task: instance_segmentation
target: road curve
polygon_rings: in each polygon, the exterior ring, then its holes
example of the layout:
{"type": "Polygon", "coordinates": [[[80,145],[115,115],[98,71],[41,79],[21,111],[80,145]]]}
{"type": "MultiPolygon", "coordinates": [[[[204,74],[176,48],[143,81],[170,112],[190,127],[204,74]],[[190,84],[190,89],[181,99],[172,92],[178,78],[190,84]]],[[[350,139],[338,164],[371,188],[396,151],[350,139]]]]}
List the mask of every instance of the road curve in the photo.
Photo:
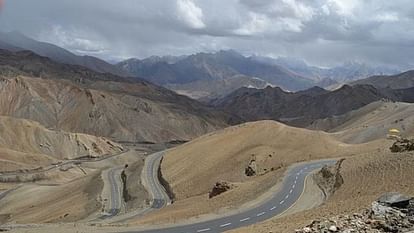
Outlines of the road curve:
{"type": "Polygon", "coordinates": [[[171,201],[165,189],[162,185],[159,180],[158,174],[161,161],[165,151],[161,151],[150,155],[146,158],[144,167],[142,175],[144,185],[152,197],[150,209],[160,209],[171,203],[171,201]]]}
{"type": "Polygon", "coordinates": [[[114,216],[118,215],[122,207],[122,196],[121,192],[122,183],[120,179],[120,173],[122,170],[122,168],[112,168],[107,172],[108,179],[110,186],[110,198],[109,202],[110,206],[107,213],[98,218],[102,220],[103,220],[114,217],[114,216]]]}
{"type": "MultiPolygon", "coordinates": [[[[306,177],[312,172],[326,165],[330,165],[335,163],[335,160],[326,160],[324,161],[316,161],[298,165],[289,170],[283,182],[281,190],[273,195],[269,200],[255,207],[244,212],[212,220],[196,223],[159,229],[143,230],[129,231],[124,233],[133,233],[137,232],[152,233],[198,233],[205,232],[209,233],[222,232],[257,223],[263,221],[281,214],[295,204],[301,195],[304,189],[306,177]]],[[[161,159],[162,154],[158,154],[153,156],[154,161],[148,161],[153,162],[161,159]]],[[[150,181],[160,185],[155,176],[151,176],[155,181],[150,181]]],[[[165,192],[158,197],[165,196],[165,192]]],[[[158,196],[153,199],[156,200],[158,196]]],[[[159,189],[156,186],[155,189],[159,189]]],[[[162,189],[157,191],[162,191],[162,189]]]]}
{"type": "Polygon", "coordinates": [[[154,210],[160,209],[166,206],[171,203],[170,199],[164,188],[160,182],[158,176],[159,169],[162,158],[164,154],[164,150],[147,156],[141,175],[141,181],[144,186],[149,193],[151,198],[150,206],[146,208],[119,215],[120,209],[118,208],[122,207],[117,203],[122,203],[122,197],[118,191],[122,184],[118,185],[117,181],[121,182],[115,168],[111,169],[108,173],[108,180],[111,187],[110,207],[109,211],[100,217],[98,218],[101,220],[106,220],[110,219],[116,222],[123,222],[127,220],[136,218],[144,215],[154,210]]]}

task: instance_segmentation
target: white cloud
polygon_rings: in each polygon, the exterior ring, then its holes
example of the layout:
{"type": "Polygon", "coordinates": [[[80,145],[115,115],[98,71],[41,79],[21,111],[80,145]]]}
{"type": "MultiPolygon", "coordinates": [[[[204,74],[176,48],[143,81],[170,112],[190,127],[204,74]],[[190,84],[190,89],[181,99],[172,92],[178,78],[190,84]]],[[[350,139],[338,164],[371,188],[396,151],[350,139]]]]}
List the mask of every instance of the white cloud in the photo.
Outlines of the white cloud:
{"type": "Polygon", "coordinates": [[[303,1],[291,0],[282,0],[282,3],[277,2],[275,3],[276,7],[280,7],[280,5],[285,5],[284,8],[287,8],[291,10],[292,12],[293,13],[291,18],[295,18],[300,19],[303,21],[306,21],[311,20],[314,14],[314,9],[311,7],[304,4],[303,5],[303,1]]]}
{"type": "Polygon", "coordinates": [[[249,14],[249,21],[247,22],[239,28],[235,30],[234,29],[234,33],[238,35],[249,36],[255,35],[255,34],[264,32],[269,26],[269,19],[264,15],[251,12],[249,14]]]}
{"type": "Polygon", "coordinates": [[[353,16],[354,12],[354,11],[358,6],[360,3],[360,1],[358,0],[328,0],[327,3],[329,5],[340,15],[345,16],[353,16]]]}
{"type": "Polygon", "coordinates": [[[39,40],[51,43],[68,49],[81,54],[99,54],[105,52],[105,46],[101,42],[97,41],[93,41],[90,39],[90,34],[81,32],[76,30],[65,30],[62,26],[58,25],[52,26],[52,30],[48,30],[41,32],[39,36],[39,40]],[[86,34],[89,36],[83,36],[80,34],[86,34]]]}
{"type": "Polygon", "coordinates": [[[375,15],[373,19],[376,21],[381,22],[395,22],[399,21],[399,17],[397,13],[395,12],[382,12],[376,15],[375,15]]]}
{"type": "Polygon", "coordinates": [[[177,0],[177,11],[178,9],[177,15],[179,19],[180,19],[190,27],[196,29],[200,29],[205,28],[206,25],[203,21],[203,13],[202,9],[195,4],[192,0],[177,0]]]}
{"type": "Polygon", "coordinates": [[[344,60],[356,59],[377,62],[401,64],[406,63],[414,64],[414,58],[410,55],[414,53],[414,5],[413,0],[138,0],[125,0],[119,1],[105,0],[85,0],[21,0],[7,2],[0,15],[0,31],[18,30],[29,36],[50,42],[74,51],[85,53],[103,52],[98,56],[105,58],[133,56],[140,57],[170,54],[182,54],[231,48],[242,52],[259,54],[291,55],[306,58],[311,62],[324,66],[344,60]]]}
{"type": "Polygon", "coordinates": [[[232,31],[237,35],[250,36],[261,36],[274,35],[283,32],[294,32],[296,33],[301,32],[305,22],[310,21],[315,13],[313,8],[302,3],[296,0],[266,0],[256,3],[246,0],[242,2],[244,3],[247,9],[246,17],[241,16],[241,18],[247,18],[247,20],[241,22],[240,27],[232,31]]]}

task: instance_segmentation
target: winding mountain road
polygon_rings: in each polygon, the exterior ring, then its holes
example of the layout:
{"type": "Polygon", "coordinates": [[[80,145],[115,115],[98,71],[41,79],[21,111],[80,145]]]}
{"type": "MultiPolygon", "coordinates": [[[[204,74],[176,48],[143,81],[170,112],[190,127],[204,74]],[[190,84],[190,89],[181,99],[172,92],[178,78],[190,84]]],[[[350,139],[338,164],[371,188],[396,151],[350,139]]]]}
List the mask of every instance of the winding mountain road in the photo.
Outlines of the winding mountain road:
{"type": "Polygon", "coordinates": [[[114,168],[110,169],[107,173],[107,178],[109,182],[110,186],[110,197],[109,201],[110,207],[107,213],[98,218],[102,220],[111,218],[119,214],[120,211],[122,207],[122,196],[121,192],[122,183],[120,179],[120,174],[122,170],[122,166],[121,168],[114,168]]]}
{"type": "Polygon", "coordinates": [[[164,150],[150,155],[146,159],[144,167],[142,176],[143,176],[144,185],[152,196],[152,200],[151,209],[160,209],[171,203],[171,201],[163,186],[160,182],[158,175],[160,165],[162,158],[164,154],[164,150]]]}
{"type": "MultiPolygon", "coordinates": [[[[169,227],[158,229],[145,230],[129,231],[124,233],[136,233],[140,232],[149,233],[197,233],[206,232],[210,233],[221,232],[249,225],[263,221],[281,214],[286,211],[295,204],[302,194],[305,188],[305,182],[306,178],[310,173],[327,165],[335,164],[336,160],[326,160],[324,161],[316,161],[298,165],[289,170],[283,182],[282,188],[267,201],[261,204],[256,207],[240,213],[202,222],[179,226],[169,227]]],[[[153,206],[162,208],[170,199],[162,199],[168,197],[158,180],[156,175],[158,166],[150,166],[146,168],[153,169],[146,172],[150,175],[148,180],[150,184],[151,189],[149,189],[152,194],[154,199],[153,206]]],[[[153,155],[148,161],[149,165],[158,165],[162,157],[162,151],[153,155]]]]}
{"type": "Polygon", "coordinates": [[[161,161],[165,151],[161,151],[150,155],[145,159],[145,163],[141,175],[141,181],[144,186],[151,196],[151,205],[147,208],[139,210],[124,214],[119,215],[121,207],[123,202],[122,197],[122,189],[121,191],[122,183],[120,177],[120,173],[123,168],[113,168],[108,171],[108,179],[110,187],[110,200],[109,202],[110,206],[107,212],[98,219],[105,220],[112,219],[117,222],[121,222],[130,219],[136,218],[143,215],[148,213],[154,210],[160,209],[171,203],[170,199],[164,188],[160,182],[158,177],[158,173],[161,161]]]}

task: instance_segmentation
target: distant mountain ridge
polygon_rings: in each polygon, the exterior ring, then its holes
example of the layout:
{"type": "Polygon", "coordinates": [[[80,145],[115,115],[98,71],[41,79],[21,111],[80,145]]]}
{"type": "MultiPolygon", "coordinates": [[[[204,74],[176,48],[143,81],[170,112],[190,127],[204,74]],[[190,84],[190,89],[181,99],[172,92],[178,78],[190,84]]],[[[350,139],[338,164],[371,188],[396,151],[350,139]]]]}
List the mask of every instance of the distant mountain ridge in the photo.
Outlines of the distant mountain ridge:
{"type": "Polygon", "coordinates": [[[392,75],[383,75],[373,76],[368,78],[355,81],[350,84],[354,85],[363,84],[367,84],[372,85],[378,88],[404,89],[405,88],[414,87],[414,70],[412,70],[400,74],[392,75]]]}
{"type": "Polygon", "coordinates": [[[234,51],[231,50],[227,51],[220,51],[216,53],[200,53],[188,56],[180,57],[174,60],[165,58],[151,59],[131,59],[118,63],[118,67],[123,68],[132,75],[142,77],[152,82],[172,89],[179,92],[194,92],[196,93],[205,92],[201,97],[207,97],[211,98],[223,96],[243,86],[251,86],[259,88],[263,88],[268,85],[280,86],[287,90],[296,90],[305,89],[312,86],[313,81],[296,74],[280,66],[274,65],[270,65],[254,61],[253,59],[244,56],[234,51]],[[224,86],[220,92],[214,89],[219,85],[224,86]],[[261,80],[260,84],[257,80],[261,80]]]}
{"type": "Polygon", "coordinates": [[[315,120],[340,115],[359,108],[376,101],[384,100],[410,102],[414,102],[414,87],[402,89],[389,89],[391,88],[378,89],[370,85],[345,85],[335,91],[329,91],[316,87],[304,91],[294,92],[287,92],[277,87],[268,87],[264,89],[245,88],[241,88],[227,96],[223,98],[211,101],[212,105],[238,116],[245,121],[268,120],[266,119],[277,120],[295,126],[306,127],[315,120]]]}
{"type": "Polygon", "coordinates": [[[181,56],[177,57],[171,56],[160,57],[154,56],[144,59],[129,59],[117,64],[118,67],[124,70],[132,75],[142,77],[152,82],[195,98],[204,99],[212,99],[222,97],[241,87],[265,88],[267,86],[278,86],[285,90],[292,91],[304,90],[313,86],[328,87],[332,87],[336,85],[380,74],[394,74],[399,72],[399,70],[380,66],[377,67],[355,62],[349,62],[337,67],[329,68],[321,68],[309,65],[303,60],[286,57],[281,57],[274,59],[269,57],[255,56],[246,57],[233,50],[223,50],[213,53],[199,53],[187,56],[181,56]],[[251,81],[253,78],[264,81],[260,83],[251,81]]]}
{"type": "Polygon", "coordinates": [[[43,42],[40,42],[30,38],[18,32],[11,32],[7,33],[0,33],[0,49],[15,51],[29,50],[39,55],[47,57],[55,61],[62,63],[83,66],[98,72],[103,73],[109,73],[114,74],[120,76],[128,76],[128,73],[127,73],[115,66],[105,61],[92,56],[80,56],[62,48],[52,44],[43,42]]]}
{"type": "Polygon", "coordinates": [[[387,75],[396,74],[401,72],[401,70],[394,68],[382,66],[375,66],[357,62],[352,61],[350,62],[346,62],[342,65],[336,66],[329,68],[322,68],[315,66],[308,65],[304,60],[294,58],[286,57],[271,58],[267,57],[255,56],[251,56],[255,60],[270,64],[276,64],[285,67],[290,70],[310,79],[318,81],[322,83],[327,82],[326,79],[329,79],[339,83],[344,83],[365,78],[376,75],[387,75]]]}

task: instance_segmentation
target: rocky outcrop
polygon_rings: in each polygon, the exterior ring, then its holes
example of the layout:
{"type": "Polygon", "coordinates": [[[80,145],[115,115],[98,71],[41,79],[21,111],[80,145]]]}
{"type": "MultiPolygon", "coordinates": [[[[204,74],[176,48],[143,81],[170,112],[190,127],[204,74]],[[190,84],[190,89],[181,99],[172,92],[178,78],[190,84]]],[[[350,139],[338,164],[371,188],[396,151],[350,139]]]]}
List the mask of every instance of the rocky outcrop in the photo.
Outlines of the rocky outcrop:
{"type": "Polygon", "coordinates": [[[257,174],[257,169],[256,158],[253,157],[249,162],[249,163],[245,169],[245,175],[249,177],[254,176],[257,174]]]}
{"type": "Polygon", "coordinates": [[[126,203],[132,200],[132,196],[130,194],[128,190],[127,183],[127,177],[128,179],[126,172],[127,167],[128,169],[128,165],[127,163],[121,173],[121,178],[123,186],[122,189],[122,193],[123,199],[126,203]]]}
{"type": "Polygon", "coordinates": [[[361,213],[355,213],[351,215],[343,215],[321,220],[315,220],[309,225],[301,229],[296,230],[296,233],[337,232],[349,233],[354,232],[376,233],[381,232],[410,232],[414,231],[414,200],[397,193],[390,193],[384,195],[379,199],[377,201],[373,202],[371,208],[365,210],[361,213]]]}
{"type": "Polygon", "coordinates": [[[413,139],[399,138],[401,139],[397,139],[397,141],[393,143],[393,144],[390,148],[391,152],[396,153],[410,151],[414,151],[414,139],[413,139]]]}
{"type": "Polygon", "coordinates": [[[228,182],[224,181],[219,181],[218,183],[217,181],[213,188],[210,192],[209,194],[209,198],[212,198],[221,194],[225,192],[234,188],[236,186],[228,182]]]}
{"type": "Polygon", "coordinates": [[[340,188],[344,181],[340,173],[341,166],[344,160],[345,159],[341,159],[333,166],[325,166],[317,173],[313,176],[313,177],[319,187],[323,192],[326,198],[333,194],[336,190],[340,188]]]}

